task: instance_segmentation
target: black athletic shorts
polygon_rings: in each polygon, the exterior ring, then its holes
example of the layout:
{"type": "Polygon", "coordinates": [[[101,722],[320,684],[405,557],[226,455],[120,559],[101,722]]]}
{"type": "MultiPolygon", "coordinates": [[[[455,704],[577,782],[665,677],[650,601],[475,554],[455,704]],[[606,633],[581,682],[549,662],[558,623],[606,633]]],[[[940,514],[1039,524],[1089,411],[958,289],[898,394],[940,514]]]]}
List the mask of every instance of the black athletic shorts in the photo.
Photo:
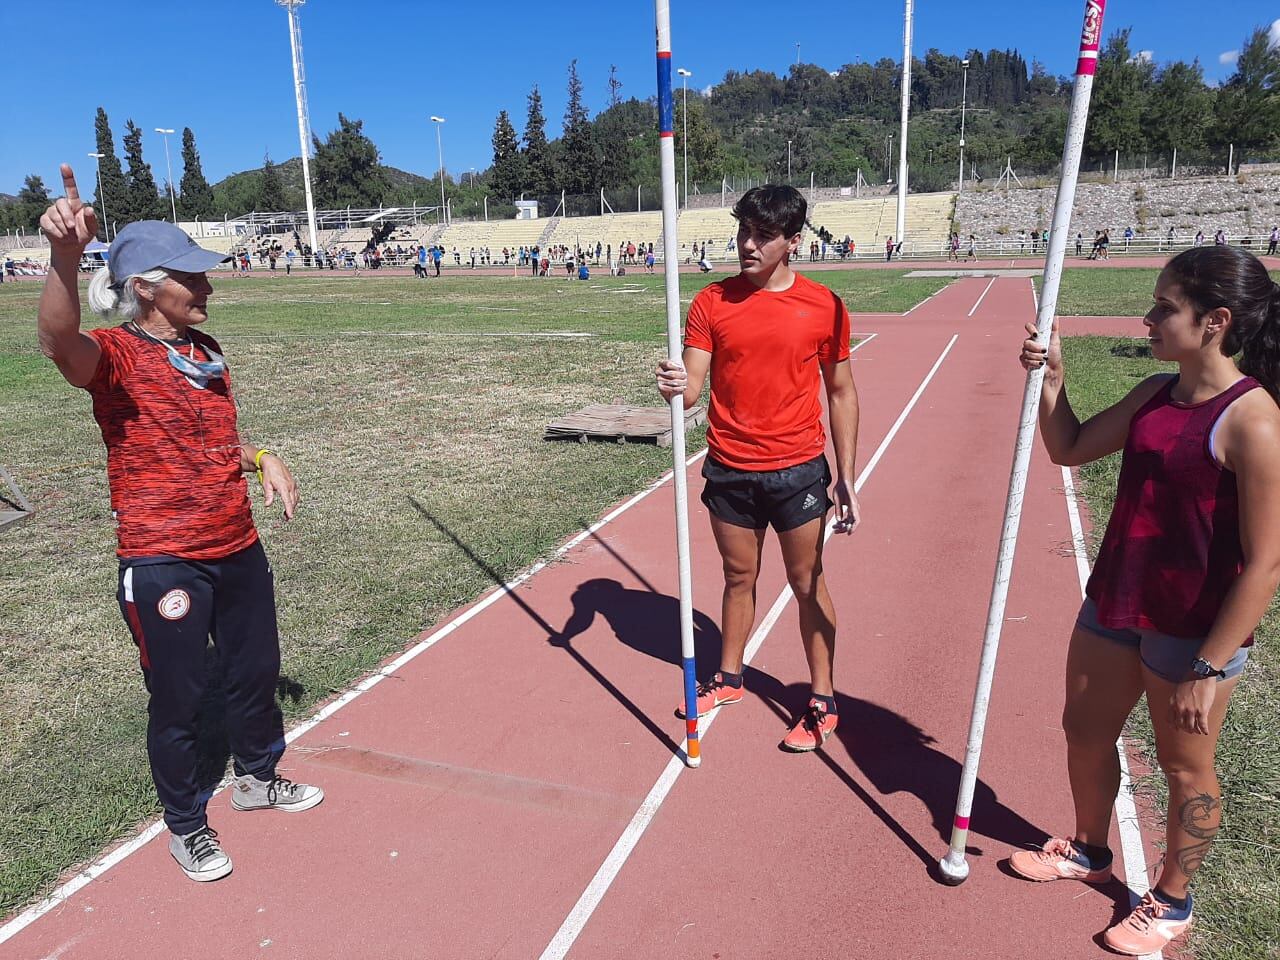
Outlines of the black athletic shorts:
{"type": "Polygon", "coordinates": [[[824,454],[810,461],[774,471],[743,471],[727,467],[708,456],[701,471],[706,483],[700,499],[714,516],[733,525],[759,530],[771,525],[779,532],[795,529],[815,519],[823,518],[833,503],[826,492],[833,479],[824,454]]]}

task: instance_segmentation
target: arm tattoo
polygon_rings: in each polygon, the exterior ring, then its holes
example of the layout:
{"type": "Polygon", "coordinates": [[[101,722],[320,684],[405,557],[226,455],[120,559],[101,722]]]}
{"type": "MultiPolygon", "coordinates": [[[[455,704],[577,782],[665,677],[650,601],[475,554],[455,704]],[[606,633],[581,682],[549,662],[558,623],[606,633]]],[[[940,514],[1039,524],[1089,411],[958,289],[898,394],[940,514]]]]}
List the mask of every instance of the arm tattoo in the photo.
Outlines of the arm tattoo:
{"type": "Polygon", "coordinates": [[[1220,809],[1220,800],[1203,792],[1185,801],[1179,809],[1179,825],[1191,836],[1201,840],[1210,840],[1217,834],[1220,809]]]}

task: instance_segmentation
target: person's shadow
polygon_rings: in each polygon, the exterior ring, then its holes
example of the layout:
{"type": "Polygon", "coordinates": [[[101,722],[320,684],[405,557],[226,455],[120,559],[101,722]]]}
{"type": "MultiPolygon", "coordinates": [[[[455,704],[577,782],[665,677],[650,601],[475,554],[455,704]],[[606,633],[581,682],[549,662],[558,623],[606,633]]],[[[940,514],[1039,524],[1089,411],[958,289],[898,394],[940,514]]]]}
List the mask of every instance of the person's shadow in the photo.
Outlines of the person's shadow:
{"type": "MultiPolygon", "coordinates": [[[[943,848],[949,841],[962,768],[960,762],[934,747],[936,740],[910,719],[871,701],[836,692],[839,723],[835,734],[855,764],[881,797],[904,792],[914,795],[930,813],[934,830],[943,848]]],[[[1002,803],[990,786],[980,779],[976,783],[971,813],[971,833],[1019,848],[1041,845],[1050,834],[1002,803]]],[[[808,684],[782,685],[766,674],[755,672],[747,684],[751,691],[765,699],[783,721],[790,721],[809,700],[808,684]]],[[[874,798],[833,761],[818,751],[831,769],[930,867],[936,866],[938,851],[927,851],[917,839],[910,836],[874,798]]],[[[981,856],[983,848],[970,845],[966,852],[981,856]]]]}
{"type": "MultiPolygon", "coordinates": [[[[593,624],[597,616],[603,617],[620,641],[634,650],[678,666],[682,663],[680,644],[679,602],[677,598],[648,589],[627,589],[618,581],[606,578],[596,578],[580,583],[571,596],[572,610],[563,628],[547,638],[555,646],[567,647],[593,624]]],[[[700,679],[706,679],[719,667],[721,634],[717,626],[706,614],[694,609],[693,616],[695,655],[700,679]]]]}

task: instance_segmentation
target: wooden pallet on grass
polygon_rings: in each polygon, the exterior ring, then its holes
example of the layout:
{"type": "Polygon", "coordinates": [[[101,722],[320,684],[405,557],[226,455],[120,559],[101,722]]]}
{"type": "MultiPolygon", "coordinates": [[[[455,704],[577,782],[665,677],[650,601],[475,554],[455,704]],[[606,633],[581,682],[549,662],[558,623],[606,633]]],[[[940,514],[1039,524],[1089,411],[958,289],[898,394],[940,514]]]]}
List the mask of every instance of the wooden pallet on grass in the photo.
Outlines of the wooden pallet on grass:
{"type": "MultiPolygon", "coordinates": [[[[610,440],[618,443],[637,442],[653,442],[662,447],[670,447],[672,430],[670,409],[666,407],[650,407],[619,404],[593,404],[548,423],[543,439],[577,440],[584,443],[591,439],[610,440]]],[[[686,430],[695,427],[705,422],[705,408],[696,405],[685,411],[686,430]]]]}

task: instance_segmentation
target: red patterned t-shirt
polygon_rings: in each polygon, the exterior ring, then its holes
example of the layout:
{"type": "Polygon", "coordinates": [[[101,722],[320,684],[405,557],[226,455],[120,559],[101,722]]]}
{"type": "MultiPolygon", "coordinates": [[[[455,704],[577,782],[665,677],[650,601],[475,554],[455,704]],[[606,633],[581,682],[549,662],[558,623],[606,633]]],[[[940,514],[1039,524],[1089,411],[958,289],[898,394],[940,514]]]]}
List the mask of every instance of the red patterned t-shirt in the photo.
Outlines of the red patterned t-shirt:
{"type": "MultiPolygon", "coordinates": [[[[196,560],[219,560],[253,544],[257,539],[244,476],[230,373],[209,381],[206,389],[196,389],[169,361],[166,346],[146,338],[127,325],[90,331],[102,350],[95,377],[86,386],[107,450],[111,505],[117,521],[118,555],[123,558],[166,556],[196,560]]],[[[209,349],[222,353],[215,340],[191,329],[195,360],[209,360],[209,349]]]]}

